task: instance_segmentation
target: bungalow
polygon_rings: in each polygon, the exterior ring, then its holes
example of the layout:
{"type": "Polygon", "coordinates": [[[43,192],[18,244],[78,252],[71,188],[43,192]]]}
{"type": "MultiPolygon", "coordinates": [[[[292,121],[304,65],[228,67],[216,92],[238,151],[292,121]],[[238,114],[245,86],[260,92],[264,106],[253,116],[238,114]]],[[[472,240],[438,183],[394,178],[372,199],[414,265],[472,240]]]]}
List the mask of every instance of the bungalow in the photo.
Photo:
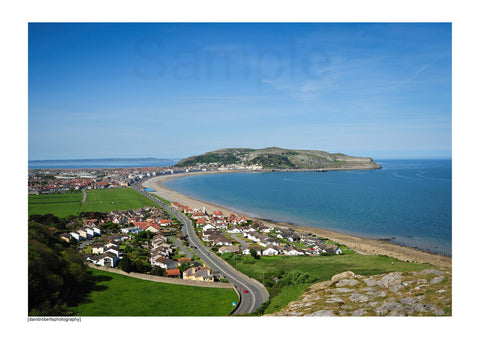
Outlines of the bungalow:
{"type": "Polygon", "coordinates": [[[277,240],[269,237],[261,237],[259,241],[258,240],[258,244],[264,247],[269,246],[267,245],[272,245],[279,246],[280,244],[281,243],[277,240]]]}
{"type": "Polygon", "coordinates": [[[220,254],[227,253],[238,253],[239,251],[239,246],[237,245],[234,245],[230,246],[224,246],[220,247],[218,251],[220,254]]]}
{"type": "Polygon", "coordinates": [[[318,244],[316,247],[320,250],[325,253],[341,254],[343,253],[341,249],[338,246],[330,244],[326,244],[322,243],[323,244],[318,244]]]}
{"type": "Polygon", "coordinates": [[[290,242],[296,242],[300,241],[300,236],[296,233],[292,233],[287,235],[286,240],[290,242]]]}
{"type": "Polygon", "coordinates": [[[268,233],[274,230],[274,227],[270,226],[267,226],[263,225],[258,227],[258,231],[264,233],[268,233]]]}
{"type": "Polygon", "coordinates": [[[152,267],[153,266],[159,266],[167,270],[168,269],[174,269],[177,267],[178,263],[179,262],[163,257],[159,256],[155,256],[150,259],[152,267]]]}
{"type": "Polygon", "coordinates": [[[167,271],[166,269],[167,277],[175,278],[179,278],[181,277],[181,273],[179,269],[168,269],[167,271]]]}
{"type": "Polygon", "coordinates": [[[172,220],[168,219],[161,219],[160,222],[160,226],[171,226],[172,224],[172,220]]]}
{"type": "Polygon", "coordinates": [[[291,246],[287,246],[283,249],[283,253],[286,255],[291,256],[304,255],[304,254],[303,250],[300,250],[295,247],[295,246],[289,245],[291,246]]]}
{"type": "Polygon", "coordinates": [[[227,233],[240,233],[242,232],[242,228],[237,226],[235,226],[227,230],[227,233]]]}
{"type": "Polygon", "coordinates": [[[255,242],[259,242],[261,240],[262,236],[261,234],[255,231],[256,232],[251,232],[246,234],[248,239],[249,239],[255,242]]]}
{"type": "Polygon", "coordinates": [[[257,231],[256,228],[252,227],[254,226],[249,225],[248,226],[244,226],[243,229],[243,231],[241,231],[245,234],[246,233],[253,232],[257,231]]]}
{"type": "Polygon", "coordinates": [[[279,255],[277,254],[281,253],[281,248],[277,246],[269,245],[262,251],[262,255],[268,255],[266,256],[275,255],[279,255]]]}
{"type": "Polygon", "coordinates": [[[304,253],[307,255],[319,255],[320,251],[318,249],[312,248],[308,248],[310,249],[304,249],[304,253]]]}
{"type": "Polygon", "coordinates": [[[230,246],[232,245],[232,241],[224,236],[223,235],[219,235],[217,236],[210,239],[212,240],[210,240],[214,246],[220,245],[225,246],[225,245],[230,246]]]}
{"type": "Polygon", "coordinates": [[[250,255],[251,254],[251,250],[254,250],[258,253],[256,254],[261,254],[262,252],[262,248],[258,246],[249,246],[244,249],[243,248],[242,254],[246,255],[250,255]]]}
{"type": "Polygon", "coordinates": [[[214,226],[210,224],[207,224],[203,226],[202,229],[204,232],[208,230],[216,229],[215,226],[214,226]]]}

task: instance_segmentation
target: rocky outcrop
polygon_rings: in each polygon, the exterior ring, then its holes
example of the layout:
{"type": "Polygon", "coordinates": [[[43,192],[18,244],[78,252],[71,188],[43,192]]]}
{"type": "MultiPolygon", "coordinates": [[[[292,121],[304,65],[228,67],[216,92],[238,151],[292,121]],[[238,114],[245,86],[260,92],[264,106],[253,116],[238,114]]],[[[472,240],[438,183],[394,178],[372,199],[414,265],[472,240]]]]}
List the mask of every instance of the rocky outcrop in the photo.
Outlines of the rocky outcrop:
{"type": "Polygon", "coordinates": [[[394,272],[371,276],[358,275],[350,271],[341,273],[334,276],[328,281],[324,281],[313,285],[302,295],[301,299],[290,303],[282,310],[269,316],[450,316],[452,303],[452,284],[450,267],[439,269],[428,269],[418,272],[394,272]]]}

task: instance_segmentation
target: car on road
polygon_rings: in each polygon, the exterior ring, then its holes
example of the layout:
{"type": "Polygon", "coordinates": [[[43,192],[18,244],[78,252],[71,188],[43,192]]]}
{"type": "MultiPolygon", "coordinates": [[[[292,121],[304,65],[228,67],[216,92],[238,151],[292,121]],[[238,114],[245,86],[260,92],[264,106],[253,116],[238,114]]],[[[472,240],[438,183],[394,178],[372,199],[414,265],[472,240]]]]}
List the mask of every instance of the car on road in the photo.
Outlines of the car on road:
{"type": "Polygon", "coordinates": [[[248,290],[244,289],[243,292],[244,293],[249,293],[248,290]]]}

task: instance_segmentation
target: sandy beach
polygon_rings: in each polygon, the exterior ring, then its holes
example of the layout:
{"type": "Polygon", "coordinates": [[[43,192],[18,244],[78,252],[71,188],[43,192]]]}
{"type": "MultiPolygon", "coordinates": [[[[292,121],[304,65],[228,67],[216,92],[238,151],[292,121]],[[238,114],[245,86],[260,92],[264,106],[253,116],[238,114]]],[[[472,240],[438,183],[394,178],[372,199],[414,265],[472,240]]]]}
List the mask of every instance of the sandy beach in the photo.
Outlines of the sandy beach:
{"type": "MultiPolygon", "coordinates": [[[[279,227],[289,227],[298,231],[311,233],[331,240],[338,243],[342,244],[355,251],[362,254],[379,255],[386,255],[404,261],[410,261],[423,263],[427,263],[441,267],[452,267],[452,258],[437,254],[426,252],[418,249],[395,244],[387,240],[381,240],[362,238],[341,233],[322,229],[314,227],[294,225],[288,223],[274,222],[262,219],[265,224],[270,224],[279,227]]],[[[222,211],[224,214],[239,213],[231,209],[206,201],[198,200],[166,188],[163,182],[189,175],[212,175],[221,172],[196,172],[194,173],[182,173],[152,178],[145,181],[142,186],[155,190],[156,195],[173,202],[178,202],[193,208],[201,208],[205,207],[209,213],[218,210],[222,211]]],[[[254,217],[246,215],[248,218],[255,219],[254,217]]],[[[226,171],[220,173],[226,173],[226,171]]]]}

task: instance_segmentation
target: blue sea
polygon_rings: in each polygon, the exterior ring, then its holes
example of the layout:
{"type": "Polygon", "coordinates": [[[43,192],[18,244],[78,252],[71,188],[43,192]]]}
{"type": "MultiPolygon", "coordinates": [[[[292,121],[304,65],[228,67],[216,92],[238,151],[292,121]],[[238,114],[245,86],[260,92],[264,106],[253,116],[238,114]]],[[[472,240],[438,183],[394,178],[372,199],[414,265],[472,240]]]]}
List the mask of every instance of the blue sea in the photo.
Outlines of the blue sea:
{"type": "Polygon", "coordinates": [[[84,159],[62,160],[28,160],[28,169],[82,169],[105,168],[129,168],[152,167],[165,167],[174,165],[178,160],[149,158],[110,158],[108,159],[84,159]]]}
{"type": "Polygon", "coordinates": [[[451,256],[452,250],[452,167],[451,160],[385,160],[379,162],[383,168],[379,170],[329,171],[325,173],[311,172],[227,173],[185,177],[165,182],[166,187],[198,199],[213,202],[252,216],[302,225],[317,227],[358,236],[379,239],[389,239],[393,242],[451,256]]]}

